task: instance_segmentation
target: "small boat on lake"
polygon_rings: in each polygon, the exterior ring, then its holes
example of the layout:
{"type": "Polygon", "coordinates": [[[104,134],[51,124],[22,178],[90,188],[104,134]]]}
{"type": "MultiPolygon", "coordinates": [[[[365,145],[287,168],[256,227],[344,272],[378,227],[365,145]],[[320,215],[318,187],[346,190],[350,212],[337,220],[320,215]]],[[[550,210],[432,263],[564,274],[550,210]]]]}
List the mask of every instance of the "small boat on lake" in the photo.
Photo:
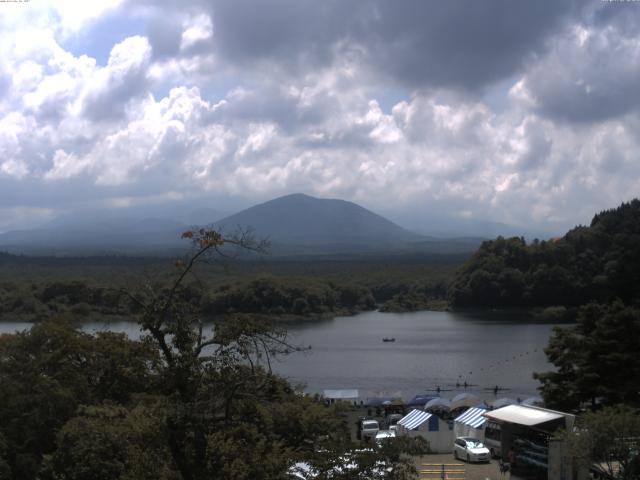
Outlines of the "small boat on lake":
{"type": "Polygon", "coordinates": [[[384,342],[395,342],[395,338],[386,338],[386,337],[381,340],[384,342]]]}

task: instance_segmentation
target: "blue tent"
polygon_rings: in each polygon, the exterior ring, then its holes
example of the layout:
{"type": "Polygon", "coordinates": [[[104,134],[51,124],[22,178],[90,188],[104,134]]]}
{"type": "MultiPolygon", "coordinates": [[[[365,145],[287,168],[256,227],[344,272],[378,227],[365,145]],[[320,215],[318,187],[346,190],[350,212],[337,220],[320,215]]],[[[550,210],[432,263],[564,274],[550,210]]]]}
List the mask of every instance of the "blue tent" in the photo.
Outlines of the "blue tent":
{"type": "Polygon", "coordinates": [[[420,394],[415,396],[405,404],[408,406],[417,406],[424,407],[424,405],[435,398],[439,398],[440,397],[436,395],[424,394],[420,394]]]}

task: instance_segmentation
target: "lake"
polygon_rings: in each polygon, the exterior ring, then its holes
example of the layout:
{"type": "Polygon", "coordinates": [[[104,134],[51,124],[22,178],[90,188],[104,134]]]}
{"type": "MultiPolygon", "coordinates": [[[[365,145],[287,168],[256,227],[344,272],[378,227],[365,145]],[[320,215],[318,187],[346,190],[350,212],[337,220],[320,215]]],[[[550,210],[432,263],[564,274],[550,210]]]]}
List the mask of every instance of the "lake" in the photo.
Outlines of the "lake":
{"type": "MultiPolygon", "coordinates": [[[[487,400],[495,399],[493,388],[496,384],[507,390],[498,393],[498,397],[524,398],[537,394],[538,383],[532,378],[533,372],[551,370],[543,351],[554,325],[532,322],[524,316],[488,312],[479,314],[425,311],[409,313],[384,313],[373,311],[351,316],[288,325],[291,342],[301,346],[312,346],[311,351],[295,353],[274,362],[273,369],[294,383],[304,383],[308,392],[321,392],[325,389],[361,389],[361,396],[387,396],[399,391],[406,398],[440,387],[442,396],[450,398],[464,390],[463,382],[474,385],[465,389],[487,400]],[[381,342],[386,337],[395,338],[395,342],[381,342]]],[[[89,322],[82,327],[89,332],[107,329],[124,332],[133,338],[140,334],[137,324],[128,322],[106,323],[89,322]]],[[[9,332],[28,327],[28,323],[0,323],[0,332],[9,332]]]]}

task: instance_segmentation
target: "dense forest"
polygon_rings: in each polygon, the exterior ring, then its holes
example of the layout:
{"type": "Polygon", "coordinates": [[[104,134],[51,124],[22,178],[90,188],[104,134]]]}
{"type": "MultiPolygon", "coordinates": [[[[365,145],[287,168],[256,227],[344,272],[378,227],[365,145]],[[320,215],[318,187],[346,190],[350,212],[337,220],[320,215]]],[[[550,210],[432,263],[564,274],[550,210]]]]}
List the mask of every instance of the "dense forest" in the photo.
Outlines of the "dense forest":
{"type": "MultiPolygon", "coordinates": [[[[229,313],[254,313],[282,319],[305,319],[348,314],[380,307],[385,311],[416,310],[446,305],[446,287],[459,263],[458,257],[444,258],[414,256],[384,258],[373,261],[350,259],[339,261],[316,260],[296,261],[269,260],[260,262],[238,261],[228,265],[202,265],[197,278],[191,279],[185,287],[185,295],[207,315],[213,317],[229,313]]],[[[152,288],[160,288],[171,275],[167,271],[167,259],[116,257],[63,258],[43,257],[23,257],[0,253],[0,320],[37,321],[51,315],[66,314],[81,319],[127,318],[136,314],[136,306],[125,293],[137,285],[148,284],[152,288]]]]}
{"type": "Polygon", "coordinates": [[[590,225],[574,228],[561,238],[527,244],[522,238],[500,238],[482,243],[480,248],[456,275],[449,288],[449,299],[454,308],[475,306],[492,307],[540,307],[557,306],[576,307],[593,301],[607,303],[617,299],[629,304],[636,304],[640,298],[640,201],[636,199],[617,208],[605,211],[595,215],[590,225]]]}

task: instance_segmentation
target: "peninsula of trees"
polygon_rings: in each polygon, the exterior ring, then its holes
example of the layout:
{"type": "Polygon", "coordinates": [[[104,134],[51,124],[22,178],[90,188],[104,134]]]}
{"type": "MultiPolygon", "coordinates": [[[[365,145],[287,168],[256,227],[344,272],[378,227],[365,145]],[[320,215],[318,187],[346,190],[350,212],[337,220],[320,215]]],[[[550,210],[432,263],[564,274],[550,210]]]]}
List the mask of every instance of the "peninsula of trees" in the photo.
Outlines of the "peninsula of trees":
{"type": "Polygon", "coordinates": [[[449,298],[453,308],[476,307],[523,307],[578,306],[591,302],[609,303],[617,298],[628,304],[637,303],[640,298],[640,200],[635,199],[618,207],[595,215],[590,225],[576,227],[561,238],[527,244],[523,238],[500,238],[485,242],[466,264],[457,273],[449,288],[449,298]]]}

